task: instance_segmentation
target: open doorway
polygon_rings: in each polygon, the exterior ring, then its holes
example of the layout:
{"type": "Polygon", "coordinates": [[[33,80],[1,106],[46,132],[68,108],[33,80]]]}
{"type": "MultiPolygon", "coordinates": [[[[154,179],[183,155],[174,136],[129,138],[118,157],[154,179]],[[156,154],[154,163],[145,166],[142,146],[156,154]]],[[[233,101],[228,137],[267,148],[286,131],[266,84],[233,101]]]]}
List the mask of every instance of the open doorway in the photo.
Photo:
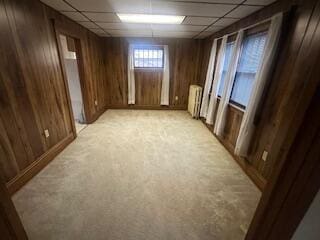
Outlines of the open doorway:
{"type": "Polygon", "coordinates": [[[66,75],[68,88],[75,126],[77,134],[83,130],[87,126],[86,121],[84,108],[83,99],[81,88],[79,69],[78,62],[79,54],[77,54],[76,45],[76,40],[72,37],[61,34],[59,36],[59,40],[61,44],[62,53],[64,66],[66,75]]]}

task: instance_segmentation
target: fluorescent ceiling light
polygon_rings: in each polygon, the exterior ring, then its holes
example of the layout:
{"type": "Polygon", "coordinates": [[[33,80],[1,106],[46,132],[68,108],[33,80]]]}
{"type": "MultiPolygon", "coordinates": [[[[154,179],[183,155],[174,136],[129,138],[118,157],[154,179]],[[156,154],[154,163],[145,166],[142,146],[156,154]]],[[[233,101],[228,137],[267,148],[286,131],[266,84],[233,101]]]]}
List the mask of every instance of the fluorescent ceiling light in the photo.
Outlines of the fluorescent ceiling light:
{"type": "Polygon", "coordinates": [[[185,17],[185,16],[164,15],[160,15],[142,14],[121,14],[117,13],[117,15],[123,23],[144,23],[163,24],[181,24],[185,17]]]}

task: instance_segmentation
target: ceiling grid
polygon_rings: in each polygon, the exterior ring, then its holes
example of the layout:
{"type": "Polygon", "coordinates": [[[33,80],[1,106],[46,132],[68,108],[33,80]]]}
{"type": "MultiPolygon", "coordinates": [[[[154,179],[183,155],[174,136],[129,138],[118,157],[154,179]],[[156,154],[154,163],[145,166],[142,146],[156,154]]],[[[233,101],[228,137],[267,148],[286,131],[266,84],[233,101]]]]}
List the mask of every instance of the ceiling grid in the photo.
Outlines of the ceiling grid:
{"type": "Polygon", "coordinates": [[[57,0],[40,0],[45,4],[55,9],[100,36],[105,37],[167,37],[190,38],[204,38],[212,34],[249,15],[276,1],[274,0],[134,0],[57,0]],[[161,15],[175,15],[186,16],[182,24],[158,24],[122,23],[116,13],[152,14],[161,15]]]}

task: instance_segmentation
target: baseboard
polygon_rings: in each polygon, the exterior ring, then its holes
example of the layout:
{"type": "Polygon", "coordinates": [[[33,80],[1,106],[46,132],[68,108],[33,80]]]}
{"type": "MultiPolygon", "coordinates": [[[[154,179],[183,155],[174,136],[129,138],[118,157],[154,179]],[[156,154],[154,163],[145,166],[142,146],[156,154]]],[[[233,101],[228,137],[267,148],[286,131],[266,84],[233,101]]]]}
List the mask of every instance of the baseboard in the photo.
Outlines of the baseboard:
{"type": "Polygon", "coordinates": [[[145,110],[187,110],[187,107],[185,106],[177,106],[173,105],[167,106],[163,106],[145,105],[108,105],[107,104],[106,109],[128,109],[145,110]]]}
{"type": "Polygon", "coordinates": [[[209,125],[202,121],[204,125],[208,128],[213,135],[224,147],[231,155],[233,158],[238,164],[246,174],[261,191],[263,191],[267,183],[266,179],[244,158],[234,155],[234,150],[233,146],[230,145],[221,139],[213,133],[213,127],[209,125]]]}
{"type": "Polygon", "coordinates": [[[98,111],[92,116],[88,119],[87,119],[86,123],[89,124],[90,124],[96,121],[106,110],[105,106],[104,108],[103,108],[98,111]]]}
{"type": "Polygon", "coordinates": [[[24,170],[21,172],[14,178],[6,184],[8,191],[11,195],[15,193],[17,191],[23,186],[32,178],[38,173],[53,160],[55,156],[56,156],[72,142],[75,138],[75,136],[71,132],[70,134],[57,144],[54,146],[52,148],[42,155],[24,170]]]}
{"type": "Polygon", "coordinates": [[[231,154],[238,164],[243,170],[247,175],[260,190],[263,191],[267,183],[267,181],[261,175],[246,159],[236,156],[230,151],[227,149],[229,152],[231,154]]]}

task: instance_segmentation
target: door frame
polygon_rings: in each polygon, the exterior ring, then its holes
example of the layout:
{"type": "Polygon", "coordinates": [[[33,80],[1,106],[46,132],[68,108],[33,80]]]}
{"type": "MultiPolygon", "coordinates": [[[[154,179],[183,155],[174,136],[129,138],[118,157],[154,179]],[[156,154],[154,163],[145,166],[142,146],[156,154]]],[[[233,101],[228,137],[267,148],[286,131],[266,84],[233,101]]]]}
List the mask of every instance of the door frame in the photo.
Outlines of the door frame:
{"type": "Polygon", "coordinates": [[[73,31],[71,31],[67,28],[61,23],[55,20],[52,20],[55,34],[56,42],[58,48],[58,52],[63,79],[67,97],[67,102],[69,110],[71,120],[72,128],[74,136],[77,136],[75,125],[73,112],[70,93],[69,88],[64,60],[63,52],[60,40],[60,35],[68,36],[74,39],[76,51],[77,61],[81,91],[83,105],[85,118],[85,123],[88,124],[89,115],[89,111],[87,95],[85,93],[85,77],[84,64],[82,48],[82,44],[81,42],[83,38],[80,33],[79,35],[73,31]]]}

